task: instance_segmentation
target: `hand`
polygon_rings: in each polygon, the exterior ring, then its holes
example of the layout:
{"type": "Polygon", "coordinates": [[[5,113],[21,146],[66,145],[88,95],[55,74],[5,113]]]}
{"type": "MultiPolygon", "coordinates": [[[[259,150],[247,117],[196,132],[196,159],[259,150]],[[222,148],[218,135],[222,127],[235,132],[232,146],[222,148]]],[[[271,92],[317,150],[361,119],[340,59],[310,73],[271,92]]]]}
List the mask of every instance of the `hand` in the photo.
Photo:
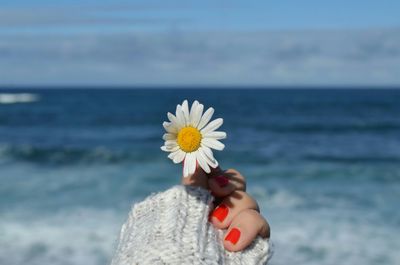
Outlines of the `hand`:
{"type": "Polygon", "coordinates": [[[233,169],[229,169],[224,171],[219,168],[214,169],[210,174],[206,174],[202,169],[198,167],[193,175],[182,179],[182,184],[187,185],[198,186],[210,190],[215,197],[214,205],[215,207],[210,215],[210,222],[216,227],[220,229],[227,229],[223,243],[225,248],[230,251],[239,251],[244,249],[251,244],[254,239],[259,235],[264,238],[270,238],[270,228],[268,223],[260,213],[258,204],[250,195],[246,193],[246,185],[245,178],[237,171],[233,169]]]}

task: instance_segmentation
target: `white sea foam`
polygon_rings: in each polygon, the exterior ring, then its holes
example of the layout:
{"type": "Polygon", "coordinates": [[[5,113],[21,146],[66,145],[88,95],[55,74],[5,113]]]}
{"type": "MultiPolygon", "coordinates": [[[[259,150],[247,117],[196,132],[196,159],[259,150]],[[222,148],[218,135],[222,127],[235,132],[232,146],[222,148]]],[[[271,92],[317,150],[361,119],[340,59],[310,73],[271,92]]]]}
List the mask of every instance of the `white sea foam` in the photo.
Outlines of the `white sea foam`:
{"type": "Polygon", "coordinates": [[[34,102],[39,100],[39,96],[35,94],[27,93],[0,93],[0,104],[8,104],[23,103],[27,103],[34,102]]]}
{"type": "Polygon", "coordinates": [[[375,226],[368,222],[363,222],[361,216],[359,221],[354,222],[338,216],[325,216],[317,214],[305,215],[299,215],[299,213],[294,212],[286,217],[272,222],[272,238],[275,248],[275,254],[270,265],[305,264],[311,265],[364,264],[373,265],[384,264],[388,264],[392,265],[399,264],[400,258],[400,254],[398,251],[400,243],[397,237],[392,234],[396,232],[393,227],[375,226]]]}
{"type": "MultiPolygon", "coordinates": [[[[121,225],[129,211],[129,202],[133,199],[143,199],[150,191],[163,190],[161,185],[170,186],[164,182],[165,177],[154,173],[154,168],[168,176],[172,176],[174,171],[154,162],[140,165],[130,164],[126,166],[117,165],[58,167],[46,167],[18,162],[17,167],[11,163],[2,163],[0,192],[4,192],[2,208],[0,215],[0,264],[15,265],[29,264],[36,265],[53,265],[78,264],[93,265],[108,264],[111,259],[121,225]]],[[[354,185],[325,183],[314,190],[314,180],[303,181],[301,185],[290,185],[290,179],[277,182],[272,179],[269,184],[249,185],[249,191],[258,201],[264,215],[271,225],[275,253],[270,265],[306,264],[311,265],[363,264],[368,265],[400,265],[400,241],[397,236],[400,217],[397,210],[397,200],[400,189],[399,183],[354,182],[360,192],[355,191],[354,185]]]]}
{"type": "MultiPolygon", "coordinates": [[[[311,265],[364,264],[368,265],[381,264],[396,265],[400,260],[400,242],[395,235],[395,227],[387,225],[375,226],[361,215],[354,219],[342,213],[334,212],[328,210],[290,211],[275,208],[267,211],[265,215],[269,219],[272,229],[272,239],[275,253],[270,265],[304,264],[311,265]]],[[[0,264],[15,265],[29,264],[34,265],[45,265],[78,264],[93,265],[108,264],[113,253],[120,227],[126,216],[128,210],[122,212],[89,208],[75,208],[68,210],[61,210],[57,213],[27,217],[24,212],[16,212],[0,218],[0,264]]],[[[265,204],[266,200],[259,203],[265,204]]]]}
{"type": "Polygon", "coordinates": [[[269,192],[264,188],[260,186],[256,186],[250,188],[249,192],[259,200],[263,202],[270,208],[294,208],[302,205],[306,203],[303,198],[293,193],[288,190],[281,189],[273,192],[269,192]]]}
{"type": "Polygon", "coordinates": [[[23,215],[18,215],[2,217],[0,221],[0,264],[14,265],[25,264],[38,265],[83,264],[87,265],[108,264],[112,255],[116,242],[120,226],[124,218],[112,211],[102,210],[84,209],[76,210],[69,211],[63,211],[52,216],[44,216],[28,217],[23,215]]]}
{"type": "MultiPolygon", "coordinates": [[[[372,265],[386,264],[391,265],[400,264],[400,240],[395,236],[397,229],[396,224],[382,221],[379,212],[371,212],[369,208],[357,208],[355,202],[344,205],[340,202],[334,207],[309,207],[310,201],[306,201],[288,190],[279,190],[274,193],[266,194],[255,194],[261,207],[264,216],[268,219],[271,226],[272,236],[275,252],[270,265],[302,264],[313,265],[361,264],[372,265]]],[[[320,195],[316,195],[313,200],[318,201],[320,195]]],[[[337,199],[333,199],[328,205],[335,203],[337,199]]]]}

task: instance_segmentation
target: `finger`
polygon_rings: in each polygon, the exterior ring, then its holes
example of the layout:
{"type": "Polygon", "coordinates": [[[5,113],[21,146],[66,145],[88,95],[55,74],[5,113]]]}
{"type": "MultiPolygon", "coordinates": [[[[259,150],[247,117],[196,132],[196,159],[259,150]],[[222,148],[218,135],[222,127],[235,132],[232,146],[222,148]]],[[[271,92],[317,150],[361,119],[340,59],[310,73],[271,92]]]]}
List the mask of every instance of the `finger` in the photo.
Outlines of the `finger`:
{"type": "Polygon", "coordinates": [[[186,177],[182,177],[181,183],[184,185],[194,186],[201,187],[205,189],[208,189],[208,177],[207,175],[199,165],[197,163],[195,173],[186,177]]]}
{"type": "Polygon", "coordinates": [[[243,211],[248,209],[252,209],[259,212],[259,208],[257,202],[249,195],[243,191],[234,191],[232,194],[222,200],[222,201],[214,210],[210,216],[210,220],[212,224],[216,227],[220,229],[225,229],[231,224],[233,219],[243,211]]]}
{"type": "Polygon", "coordinates": [[[248,209],[241,212],[235,217],[226,233],[223,244],[226,249],[230,251],[239,251],[244,249],[250,245],[258,235],[264,238],[270,238],[270,228],[268,222],[261,216],[259,212],[251,209],[248,209]]]}
{"type": "Polygon", "coordinates": [[[246,191],[246,182],[244,176],[234,169],[230,169],[223,171],[219,169],[214,171],[209,174],[210,177],[208,183],[210,189],[216,197],[222,197],[226,196],[230,194],[235,190],[239,190],[246,191]]]}
{"type": "Polygon", "coordinates": [[[219,175],[223,174],[223,171],[220,166],[215,167],[217,168],[211,168],[210,166],[211,172],[207,175],[210,177],[218,176],[219,175]]]}

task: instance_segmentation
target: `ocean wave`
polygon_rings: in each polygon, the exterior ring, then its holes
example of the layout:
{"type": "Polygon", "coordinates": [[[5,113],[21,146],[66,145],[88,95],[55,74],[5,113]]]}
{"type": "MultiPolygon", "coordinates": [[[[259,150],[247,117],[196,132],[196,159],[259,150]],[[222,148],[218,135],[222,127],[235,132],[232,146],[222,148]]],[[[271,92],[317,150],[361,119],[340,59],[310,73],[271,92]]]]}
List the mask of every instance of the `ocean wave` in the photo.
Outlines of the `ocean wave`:
{"type": "Polygon", "coordinates": [[[321,211],[313,212],[293,212],[289,214],[280,216],[280,218],[271,224],[275,249],[274,257],[270,265],[303,264],[314,265],[325,264],[329,265],[342,264],[383,264],[392,265],[397,264],[400,259],[399,252],[395,250],[400,246],[399,242],[396,237],[391,235],[397,228],[390,226],[376,226],[371,222],[365,221],[364,216],[344,216],[339,212],[328,213],[321,211]]]}
{"type": "Polygon", "coordinates": [[[35,94],[27,93],[0,93],[0,104],[7,104],[24,103],[28,103],[35,102],[39,100],[39,96],[35,94]]]}
{"type": "MultiPolygon", "coordinates": [[[[158,152],[158,148],[154,148],[150,150],[141,148],[123,149],[114,148],[102,146],[86,147],[64,147],[58,146],[52,147],[48,147],[29,145],[0,145],[0,159],[5,160],[25,161],[25,162],[45,164],[89,164],[104,163],[111,164],[135,161],[136,162],[144,162],[157,160],[162,157],[165,157],[162,152],[158,152]]],[[[400,156],[393,155],[389,156],[369,155],[365,156],[361,155],[347,156],[342,156],[322,154],[299,154],[297,161],[324,163],[347,164],[361,164],[365,163],[372,164],[387,164],[400,163],[400,156]]],[[[277,156],[274,155],[267,160],[264,158],[256,156],[251,156],[243,159],[239,159],[237,154],[231,154],[225,159],[237,163],[253,165],[262,165],[282,162],[288,159],[281,155],[277,156]]]]}
{"type": "Polygon", "coordinates": [[[5,159],[10,159],[19,161],[23,161],[35,163],[64,164],[89,163],[116,163],[130,161],[146,161],[157,156],[148,154],[134,150],[130,151],[124,150],[114,150],[105,147],[81,148],[46,147],[38,147],[29,145],[15,146],[6,145],[4,146],[0,146],[0,158],[5,159]]]}
{"type": "Polygon", "coordinates": [[[356,156],[348,157],[344,156],[326,155],[308,155],[304,156],[305,161],[306,160],[320,162],[324,162],[341,163],[345,164],[362,163],[400,163],[400,157],[396,156],[356,156]]]}
{"type": "MultiPolygon", "coordinates": [[[[279,207],[270,207],[270,201],[260,200],[263,209],[267,209],[265,215],[271,224],[274,247],[274,255],[270,265],[304,264],[313,265],[325,264],[329,265],[340,264],[379,264],[396,265],[400,259],[400,252],[397,251],[400,246],[400,242],[395,235],[397,231],[397,226],[388,224],[383,220],[377,223],[368,217],[372,214],[380,219],[379,212],[375,211],[355,209],[351,211],[321,208],[317,209],[291,208],[287,209],[284,204],[278,203],[279,207]]],[[[50,214],[43,214],[42,212],[30,213],[20,210],[12,209],[0,218],[0,229],[1,233],[0,242],[0,258],[1,264],[21,264],[44,265],[79,264],[96,265],[109,263],[115,249],[120,228],[129,210],[128,208],[120,211],[79,207],[73,209],[61,209],[50,214]]]]}
{"type": "Polygon", "coordinates": [[[83,208],[70,211],[61,211],[49,216],[39,214],[35,216],[23,214],[18,214],[14,216],[9,215],[3,216],[0,222],[0,229],[1,233],[0,242],[0,264],[23,264],[40,265],[82,264],[93,265],[109,263],[115,246],[120,226],[125,216],[112,211],[104,210],[93,210],[89,208],[83,208]]]}
{"type": "Polygon", "coordinates": [[[295,208],[306,204],[305,199],[294,193],[288,190],[283,189],[272,191],[268,191],[265,187],[261,186],[254,186],[250,189],[250,193],[254,195],[256,199],[264,203],[262,204],[268,205],[268,208],[295,208]]]}
{"type": "Polygon", "coordinates": [[[371,122],[359,123],[355,122],[350,124],[344,123],[343,124],[337,123],[332,123],[326,124],[321,122],[313,124],[312,123],[296,124],[289,124],[257,125],[253,127],[260,131],[267,131],[275,133],[319,133],[330,134],[360,132],[377,132],[381,133],[395,131],[400,130],[400,124],[396,121],[381,122],[375,121],[371,122]]]}

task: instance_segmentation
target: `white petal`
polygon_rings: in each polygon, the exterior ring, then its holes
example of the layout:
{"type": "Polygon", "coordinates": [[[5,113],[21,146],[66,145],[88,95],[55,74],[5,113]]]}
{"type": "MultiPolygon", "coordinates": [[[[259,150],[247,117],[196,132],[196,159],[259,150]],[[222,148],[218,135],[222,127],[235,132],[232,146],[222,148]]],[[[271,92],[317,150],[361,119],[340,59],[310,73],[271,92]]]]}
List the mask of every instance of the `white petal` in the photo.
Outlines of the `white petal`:
{"type": "Polygon", "coordinates": [[[211,170],[208,164],[207,163],[207,159],[203,153],[204,152],[202,152],[198,150],[194,153],[196,153],[196,158],[200,166],[206,173],[210,173],[211,171],[211,170]]]}
{"type": "Polygon", "coordinates": [[[169,133],[175,133],[175,135],[178,131],[178,129],[173,123],[169,122],[164,122],[163,125],[164,129],[169,133]]]}
{"type": "Polygon", "coordinates": [[[176,155],[174,157],[173,162],[176,164],[180,163],[185,159],[186,153],[179,149],[179,150],[176,151],[176,155]]]}
{"type": "Polygon", "coordinates": [[[191,123],[193,121],[193,117],[195,113],[195,111],[196,111],[199,104],[199,103],[196,99],[192,104],[189,115],[191,123]]]}
{"type": "Polygon", "coordinates": [[[181,121],[180,120],[180,119],[171,113],[169,112],[168,111],[167,116],[168,118],[175,127],[177,127],[178,130],[183,127],[183,125],[181,121]]]}
{"type": "Polygon", "coordinates": [[[177,136],[176,134],[170,133],[165,133],[162,138],[164,141],[171,140],[176,140],[177,136]]]}
{"type": "Polygon", "coordinates": [[[165,141],[164,145],[168,147],[173,147],[177,146],[177,141],[175,140],[169,140],[165,141]]]}
{"type": "Polygon", "coordinates": [[[176,150],[178,151],[172,152],[168,155],[168,159],[169,157],[172,161],[176,155],[176,153],[180,150],[176,150]]]}
{"type": "Polygon", "coordinates": [[[187,177],[192,174],[190,173],[193,169],[193,166],[195,171],[196,163],[196,159],[194,153],[186,153],[185,159],[184,161],[183,172],[183,176],[186,177],[187,177]]]}
{"type": "Polygon", "coordinates": [[[203,159],[204,157],[206,161],[208,165],[209,165],[213,168],[216,168],[218,166],[218,162],[217,161],[214,157],[211,150],[207,147],[203,146],[198,150],[201,154],[202,152],[203,159]]]}
{"type": "Polygon", "coordinates": [[[161,146],[161,150],[166,152],[170,152],[168,151],[166,146],[161,146]]]}
{"type": "Polygon", "coordinates": [[[217,118],[219,119],[216,119],[211,122],[205,127],[201,130],[202,135],[203,134],[207,134],[206,133],[214,131],[220,127],[223,123],[223,119],[221,118],[217,118]]]}
{"type": "Polygon", "coordinates": [[[224,149],[225,145],[219,141],[211,138],[206,138],[202,139],[202,144],[203,144],[208,147],[213,149],[218,150],[220,151],[224,149]]]}
{"type": "Polygon", "coordinates": [[[167,116],[170,122],[175,124],[179,123],[178,122],[175,115],[169,112],[167,112],[167,116]]]}
{"type": "Polygon", "coordinates": [[[204,106],[197,101],[195,101],[192,106],[190,113],[190,121],[192,126],[196,128],[197,128],[198,125],[202,116],[204,106]]]}
{"type": "Polygon", "coordinates": [[[211,119],[214,112],[214,110],[212,107],[208,109],[201,118],[201,119],[198,126],[197,125],[197,129],[201,130],[210,120],[211,119]]]}
{"type": "Polygon", "coordinates": [[[190,115],[189,111],[188,102],[187,100],[184,100],[182,104],[182,110],[184,115],[185,121],[185,126],[189,125],[190,121],[190,115]]]}
{"type": "Polygon", "coordinates": [[[213,153],[211,149],[208,147],[202,144],[201,145],[202,149],[204,153],[208,158],[213,159],[214,159],[213,153]]]}
{"type": "Polygon", "coordinates": [[[188,168],[187,155],[186,157],[183,164],[183,177],[188,177],[189,175],[188,170],[189,166],[188,168]]]}
{"type": "Polygon", "coordinates": [[[195,174],[194,173],[196,169],[196,157],[194,152],[190,153],[188,153],[186,154],[185,163],[187,163],[188,168],[187,171],[189,175],[195,174]]]}
{"type": "Polygon", "coordinates": [[[179,122],[181,126],[181,127],[178,128],[180,129],[186,126],[186,123],[184,115],[182,108],[182,106],[181,105],[177,105],[176,113],[176,117],[179,122]]]}
{"type": "Polygon", "coordinates": [[[225,139],[227,135],[226,134],[225,132],[221,131],[211,131],[213,132],[209,132],[203,135],[204,138],[211,138],[219,140],[224,139],[225,139]]]}
{"type": "Polygon", "coordinates": [[[167,152],[173,152],[178,150],[179,148],[179,146],[171,147],[172,146],[167,146],[163,145],[165,146],[161,146],[161,150],[167,152]]]}
{"type": "Polygon", "coordinates": [[[180,149],[179,146],[175,146],[177,147],[173,147],[171,150],[171,152],[172,152],[176,151],[180,149]]]}
{"type": "Polygon", "coordinates": [[[186,153],[179,149],[178,150],[173,152],[168,155],[168,159],[169,158],[176,164],[180,163],[181,162],[182,162],[185,157],[185,155],[186,153]]]}

